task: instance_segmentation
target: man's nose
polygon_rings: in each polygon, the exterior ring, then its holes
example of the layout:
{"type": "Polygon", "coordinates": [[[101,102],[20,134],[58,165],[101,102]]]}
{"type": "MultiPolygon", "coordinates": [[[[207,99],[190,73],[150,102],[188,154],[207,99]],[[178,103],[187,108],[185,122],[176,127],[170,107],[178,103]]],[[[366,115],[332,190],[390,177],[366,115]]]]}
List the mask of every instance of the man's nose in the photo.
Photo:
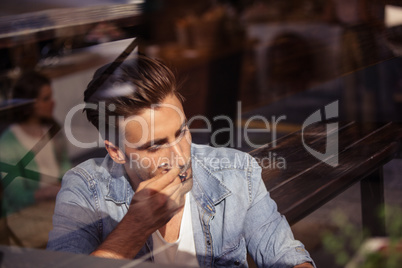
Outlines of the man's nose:
{"type": "Polygon", "coordinates": [[[181,169],[182,169],[186,166],[187,162],[185,158],[185,156],[180,144],[181,143],[177,143],[172,146],[172,157],[175,159],[172,159],[172,161],[175,165],[181,169]]]}

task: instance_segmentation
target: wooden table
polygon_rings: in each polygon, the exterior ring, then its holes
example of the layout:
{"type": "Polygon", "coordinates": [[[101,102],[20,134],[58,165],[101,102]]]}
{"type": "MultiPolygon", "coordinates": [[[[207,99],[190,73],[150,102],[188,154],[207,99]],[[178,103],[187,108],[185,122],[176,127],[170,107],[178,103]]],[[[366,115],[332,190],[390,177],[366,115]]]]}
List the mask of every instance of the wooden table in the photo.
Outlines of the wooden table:
{"type": "MultiPolygon", "coordinates": [[[[271,163],[271,168],[264,168],[262,174],[263,179],[272,198],[277,202],[279,211],[286,216],[290,224],[294,224],[357,182],[361,182],[362,213],[363,225],[371,230],[371,235],[385,235],[384,221],[378,218],[378,209],[384,208],[384,196],[382,166],[393,158],[400,150],[400,145],[402,137],[402,126],[396,123],[369,124],[352,123],[339,123],[338,139],[339,143],[339,153],[330,156],[339,158],[339,163],[335,168],[317,159],[308,152],[303,145],[301,132],[295,132],[277,140],[276,143],[271,143],[250,153],[263,162],[259,163],[266,166],[267,156],[275,153],[274,163],[271,163]],[[282,169],[275,168],[275,164],[281,156],[286,162],[286,168],[282,169]]],[[[327,139],[325,124],[315,124],[305,129],[304,138],[307,145],[323,153],[327,139]]],[[[327,137],[331,140],[332,133],[327,137]]]]}

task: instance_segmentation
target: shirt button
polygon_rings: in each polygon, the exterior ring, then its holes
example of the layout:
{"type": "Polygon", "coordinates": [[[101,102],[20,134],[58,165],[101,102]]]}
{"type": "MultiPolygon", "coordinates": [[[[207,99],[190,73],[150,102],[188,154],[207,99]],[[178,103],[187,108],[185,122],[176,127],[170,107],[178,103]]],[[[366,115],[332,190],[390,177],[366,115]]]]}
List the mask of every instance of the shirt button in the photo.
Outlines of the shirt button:
{"type": "Polygon", "coordinates": [[[235,266],[239,266],[240,264],[240,262],[239,261],[235,261],[234,264],[235,266]]]}
{"type": "Polygon", "coordinates": [[[210,241],[208,239],[207,241],[207,245],[211,245],[210,241]]]}

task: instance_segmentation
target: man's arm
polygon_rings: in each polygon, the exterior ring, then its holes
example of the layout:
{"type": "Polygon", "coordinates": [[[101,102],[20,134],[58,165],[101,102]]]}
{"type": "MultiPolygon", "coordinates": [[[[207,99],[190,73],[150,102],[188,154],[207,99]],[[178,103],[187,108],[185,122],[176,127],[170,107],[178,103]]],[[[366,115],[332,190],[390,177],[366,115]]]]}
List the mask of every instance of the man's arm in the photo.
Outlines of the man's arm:
{"type": "Polygon", "coordinates": [[[131,206],[129,211],[123,219],[117,226],[109,235],[103,243],[94,251],[90,255],[101,257],[119,259],[125,259],[123,258],[132,259],[139,252],[144,245],[149,235],[149,231],[147,228],[143,228],[143,225],[137,222],[136,218],[130,215],[136,212],[131,213],[130,210],[135,210],[131,206]]]}
{"type": "Polygon", "coordinates": [[[103,242],[101,228],[104,218],[109,216],[100,212],[96,200],[99,196],[95,186],[81,177],[82,170],[70,171],[66,174],[61,191],[58,196],[53,221],[53,229],[49,235],[48,249],[51,250],[85,254],[91,254],[95,256],[113,258],[133,258],[144,245],[150,234],[165,224],[184,203],[184,198],[176,192],[180,187],[180,179],[176,176],[181,171],[173,169],[168,173],[146,181],[140,184],[132,200],[129,210],[123,218],[120,223],[115,223],[116,227],[103,242]]]}
{"type": "Polygon", "coordinates": [[[165,225],[184,204],[184,197],[178,191],[181,186],[181,182],[178,176],[180,169],[174,168],[164,175],[156,177],[147,181],[141,182],[134,196],[127,214],[117,226],[109,235],[106,239],[91,255],[100,257],[113,258],[119,259],[124,258],[130,259],[134,258],[144,245],[149,236],[158,229],[165,225]]]}
{"type": "Polygon", "coordinates": [[[304,247],[302,243],[294,239],[291,229],[285,217],[278,212],[276,203],[271,199],[261,178],[261,169],[255,159],[251,159],[252,171],[250,176],[251,190],[250,194],[252,198],[251,203],[247,211],[247,216],[244,225],[245,236],[248,249],[256,264],[260,267],[279,265],[293,267],[311,267],[309,263],[313,263],[313,261],[304,247]]]}

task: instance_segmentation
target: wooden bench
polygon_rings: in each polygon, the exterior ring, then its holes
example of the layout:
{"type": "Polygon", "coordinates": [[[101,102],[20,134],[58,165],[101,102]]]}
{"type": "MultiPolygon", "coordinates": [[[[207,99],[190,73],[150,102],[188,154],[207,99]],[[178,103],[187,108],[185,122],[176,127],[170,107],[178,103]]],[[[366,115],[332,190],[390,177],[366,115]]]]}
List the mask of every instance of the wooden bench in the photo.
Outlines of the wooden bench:
{"type": "MultiPolygon", "coordinates": [[[[385,226],[383,221],[378,218],[378,209],[384,208],[384,194],[382,170],[382,166],[395,157],[399,151],[402,137],[402,125],[395,123],[371,124],[362,124],[354,122],[348,123],[339,123],[338,134],[339,148],[337,156],[339,160],[339,165],[333,167],[317,159],[306,150],[302,142],[302,137],[308,146],[324,153],[327,139],[325,124],[316,124],[305,128],[303,138],[301,131],[290,134],[251,152],[254,157],[260,161],[260,165],[264,166],[262,176],[268,190],[278,206],[278,210],[286,217],[290,224],[294,224],[354,184],[360,181],[361,187],[363,225],[371,231],[371,235],[385,235],[385,226]],[[283,157],[286,162],[286,169],[275,169],[275,163],[271,163],[270,167],[266,168],[267,156],[275,153],[275,158],[270,158],[277,161],[283,157]]],[[[331,140],[332,133],[327,137],[331,140]]],[[[335,153],[330,157],[336,157],[335,153]]]]}

